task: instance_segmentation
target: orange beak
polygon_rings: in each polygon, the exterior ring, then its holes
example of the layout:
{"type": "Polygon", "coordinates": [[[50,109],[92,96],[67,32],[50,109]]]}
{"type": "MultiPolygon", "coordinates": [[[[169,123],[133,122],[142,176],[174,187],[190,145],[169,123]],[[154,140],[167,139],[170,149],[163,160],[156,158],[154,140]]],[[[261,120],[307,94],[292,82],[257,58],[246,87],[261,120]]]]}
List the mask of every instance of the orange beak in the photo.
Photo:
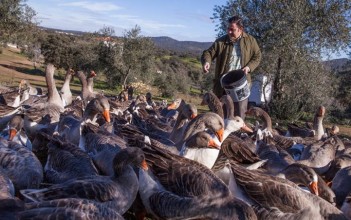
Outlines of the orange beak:
{"type": "Polygon", "coordinates": [[[176,103],[173,103],[171,104],[167,107],[167,110],[176,109],[176,103]]]}
{"type": "Polygon", "coordinates": [[[141,164],[141,168],[146,171],[148,170],[148,166],[146,160],[143,160],[141,164]]]}
{"type": "Polygon", "coordinates": [[[319,194],[318,187],[318,183],[316,182],[311,182],[309,186],[309,188],[311,192],[312,193],[318,196],[319,194]]]}
{"type": "Polygon", "coordinates": [[[105,109],[103,113],[103,116],[108,123],[110,123],[111,119],[110,121],[110,114],[109,109],[105,109]]]}
{"type": "Polygon", "coordinates": [[[190,117],[190,119],[194,119],[197,115],[198,114],[192,114],[190,117]]]}
{"type": "Polygon", "coordinates": [[[224,128],[219,129],[221,130],[216,131],[215,135],[216,135],[219,141],[222,142],[223,140],[223,138],[224,128]]]}
{"type": "Polygon", "coordinates": [[[220,149],[220,146],[217,144],[216,143],[213,139],[210,139],[208,143],[208,146],[211,147],[218,149],[220,149]]]}
{"type": "Polygon", "coordinates": [[[15,136],[16,136],[17,132],[17,130],[15,129],[10,129],[9,132],[9,136],[8,140],[11,141],[12,141],[15,136]]]}
{"type": "Polygon", "coordinates": [[[252,133],[254,131],[252,129],[245,124],[241,127],[241,131],[242,130],[246,132],[252,133]]]}

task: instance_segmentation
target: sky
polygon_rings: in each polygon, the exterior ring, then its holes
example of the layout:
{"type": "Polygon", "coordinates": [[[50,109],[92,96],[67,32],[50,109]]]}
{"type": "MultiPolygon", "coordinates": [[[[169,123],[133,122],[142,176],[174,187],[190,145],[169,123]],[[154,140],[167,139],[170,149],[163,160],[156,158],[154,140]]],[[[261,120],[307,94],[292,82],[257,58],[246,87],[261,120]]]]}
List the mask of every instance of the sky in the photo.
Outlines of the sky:
{"type": "MultiPolygon", "coordinates": [[[[104,0],[100,1],[86,0],[75,0],[71,1],[67,0],[27,0],[27,4],[37,12],[36,18],[40,26],[59,29],[92,32],[98,31],[105,26],[114,28],[116,36],[122,36],[127,31],[133,29],[137,24],[141,29],[141,35],[148,37],[166,36],[181,41],[213,42],[217,37],[216,25],[210,18],[213,14],[215,5],[221,6],[226,4],[228,0],[104,0]]],[[[346,51],[339,54],[334,54],[330,57],[322,56],[326,59],[347,58],[346,51]]]]}
{"type": "Polygon", "coordinates": [[[122,36],[127,31],[133,29],[137,24],[141,29],[141,35],[149,37],[167,36],[180,41],[212,42],[216,39],[215,25],[210,18],[213,14],[214,5],[225,5],[228,0],[104,0],[100,1],[84,0],[68,1],[70,0],[28,0],[26,3],[37,12],[37,20],[40,26],[68,30],[76,30],[80,31],[95,32],[105,26],[114,28],[116,36],[122,36]]]}

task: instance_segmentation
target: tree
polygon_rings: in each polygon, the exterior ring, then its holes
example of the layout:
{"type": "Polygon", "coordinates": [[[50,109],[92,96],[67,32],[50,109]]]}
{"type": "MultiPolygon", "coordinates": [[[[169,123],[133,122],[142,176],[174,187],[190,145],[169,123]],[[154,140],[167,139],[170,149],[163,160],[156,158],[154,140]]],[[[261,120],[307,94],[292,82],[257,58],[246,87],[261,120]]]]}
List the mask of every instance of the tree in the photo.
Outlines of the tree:
{"type": "Polygon", "coordinates": [[[257,39],[262,51],[263,59],[257,72],[268,75],[274,82],[274,95],[270,107],[271,113],[280,118],[298,118],[301,111],[313,111],[316,105],[327,104],[327,100],[333,95],[333,76],[326,71],[321,63],[322,52],[335,52],[349,45],[351,40],[350,13],[351,3],[347,0],[316,1],[302,0],[288,1],[290,0],[276,1],[266,0],[262,1],[248,0],[229,0],[225,6],[215,6],[212,19],[218,21],[217,28],[219,36],[226,32],[226,20],[233,15],[240,15],[246,25],[245,30],[257,39]]]}
{"type": "Polygon", "coordinates": [[[54,64],[58,68],[62,68],[67,69],[72,68],[76,70],[81,70],[85,71],[87,70],[96,68],[97,64],[98,56],[96,52],[95,52],[97,45],[93,35],[88,34],[81,36],[66,35],[66,34],[52,32],[45,37],[41,39],[41,51],[44,57],[46,63],[50,63],[54,64]]]}
{"type": "Polygon", "coordinates": [[[154,51],[155,51],[153,42],[148,38],[140,35],[141,29],[137,26],[136,26],[125,33],[121,39],[116,39],[111,35],[115,33],[112,28],[105,27],[98,32],[103,38],[99,46],[98,52],[99,56],[100,66],[107,78],[108,83],[111,88],[121,85],[126,88],[127,83],[137,80],[142,81],[148,80],[151,77],[147,77],[154,71],[152,71],[154,56],[154,51]]]}
{"type": "Polygon", "coordinates": [[[21,41],[23,42],[29,37],[31,32],[36,25],[36,23],[34,20],[36,13],[33,9],[26,4],[24,0],[2,0],[0,3],[0,43],[4,44],[10,41],[17,43],[21,41]]]}

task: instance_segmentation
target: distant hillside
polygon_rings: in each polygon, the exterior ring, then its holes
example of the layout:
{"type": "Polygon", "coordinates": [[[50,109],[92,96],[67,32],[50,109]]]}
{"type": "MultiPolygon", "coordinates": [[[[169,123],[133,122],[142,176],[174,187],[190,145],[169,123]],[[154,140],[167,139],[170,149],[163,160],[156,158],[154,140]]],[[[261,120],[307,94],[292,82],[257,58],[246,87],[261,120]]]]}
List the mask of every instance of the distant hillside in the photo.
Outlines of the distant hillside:
{"type": "Polygon", "coordinates": [[[336,72],[338,72],[351,71],[351,60],[346,58],[343,58],[339,59],[335,59],[327,61],[324,62],[326,66],[330,68],[332,70],[336,72]]]}
{"type": "Polygon", "coordinates": [[[212,43],[213,42],[206,42],[186,41],[180,41],[173,39],[169,37],[161,36],[163,37],[151,37],[151,39],[155,44],[156,46],[160,48],[177,52],[182,52],[180,53],[186,52],[196,56],[201,55],[201,54],[205,49],[209,48],[212,43]]]}

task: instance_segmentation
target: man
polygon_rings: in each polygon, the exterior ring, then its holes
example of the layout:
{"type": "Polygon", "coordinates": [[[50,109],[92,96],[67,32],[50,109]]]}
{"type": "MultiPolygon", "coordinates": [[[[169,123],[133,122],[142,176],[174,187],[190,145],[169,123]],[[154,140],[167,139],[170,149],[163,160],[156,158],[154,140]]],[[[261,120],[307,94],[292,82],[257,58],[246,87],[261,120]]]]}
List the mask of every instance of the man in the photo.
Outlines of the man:
{"type": "MultiPolygon", "coordinates": [[[[241,69],[245,72],[249,83],[251,83],[251,78],[249,74],[251,72],[258,66],[261,60],[261,52],[259,47],[255,38],[244,32],[243,20],[238,16],[234,16],[227,20],[228,22],[227,34],[219,38],[212,44],[210,48],[204,51],[202,55],[201,60],[204,72],[208,74],[212,60],[216,59],[215,74],[213,91],[219,98],[225,94],[225,92],[221,85],[220,80],[221,76],[229,71],[241,69]]],[[[234,114],[240,116],[244,119],[248,103],[248,98],[238,102],[234,102],[235,112],[234,114]]]]}

